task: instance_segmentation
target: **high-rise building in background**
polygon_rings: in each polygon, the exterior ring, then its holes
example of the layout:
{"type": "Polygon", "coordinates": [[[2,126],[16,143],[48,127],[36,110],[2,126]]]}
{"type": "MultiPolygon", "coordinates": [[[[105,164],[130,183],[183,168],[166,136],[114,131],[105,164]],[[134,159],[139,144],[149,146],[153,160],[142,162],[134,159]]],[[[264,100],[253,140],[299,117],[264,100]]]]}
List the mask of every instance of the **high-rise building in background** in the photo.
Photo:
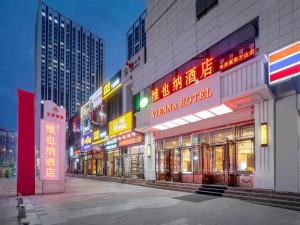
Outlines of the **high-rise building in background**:
{"type": "Polygon", "coordinates": [[[51,100],[58,105],[66,108],[68,118],[75,114],[96,90],[101,86],[103,78],[103,72],[104,44],[102,39],[93,33],[48,6],[42,2],[39,2],[36,21],[35,46],[35,89],[37,104],[37,112],[41,111],[39,107],[42,100],[51,100]]]}
{"type": "Polygon", "coordinates": [[[6,129],[0,128],[0,164],[6,164],[17,161],[16,160],[16,133],[6,129]]]}
{"type": "Polygon", "coordinates": [[[127,57],[126,55],[127,60],[130,60],[134,55],[140,51],[140,49],[146,45],[146,38],[145,23],[146,13],[147,15],[146,9],[136,21],[132,27],[127,31],[126,36],[126,41],[127,53],[127,57]]]}

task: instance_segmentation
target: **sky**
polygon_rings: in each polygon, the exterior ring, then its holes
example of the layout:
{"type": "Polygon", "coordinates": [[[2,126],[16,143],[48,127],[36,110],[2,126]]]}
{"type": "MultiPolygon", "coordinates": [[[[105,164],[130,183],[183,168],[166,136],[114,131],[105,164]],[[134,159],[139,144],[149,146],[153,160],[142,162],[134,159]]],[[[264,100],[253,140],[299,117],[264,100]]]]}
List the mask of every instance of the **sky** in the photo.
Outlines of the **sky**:
{"type": "MultiPolygon", "coordinates": [[[[0,0],[0,48],[1,52],[0,57],[0,127],[16,131],[17,127],[17,88],[34,92],[34,78],[33,74],[34,66],[34,53],[35,23],[38,0],[0,0]]],[[[107,80],[119,70],[126,61],[126,32],[133,24],[145,8],[145,0],[44,0],[49,6],[57,10],[77,23],[85,27],[92,32],[98,35],[103,39],[105,44],[104,61],[104,79],[107,80]]]]}

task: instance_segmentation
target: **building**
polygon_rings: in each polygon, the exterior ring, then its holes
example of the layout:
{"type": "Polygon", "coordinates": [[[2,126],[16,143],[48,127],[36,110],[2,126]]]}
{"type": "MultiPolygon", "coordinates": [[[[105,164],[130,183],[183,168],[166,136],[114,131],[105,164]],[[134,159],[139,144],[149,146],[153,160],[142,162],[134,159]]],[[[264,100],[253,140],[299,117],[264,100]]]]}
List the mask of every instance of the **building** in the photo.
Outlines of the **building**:
{"type": "Polygon", "coordinates": [[[127,31],[126,36],[126,46],[127,52],[126,56],[127,60],[128,61],[144,47],[146,46],[146,41],[145,22],[145,18],[147,13],[146,11],[146,9],[136,21],[131,28],[127,31]]]}
{"type": "Polygon", "coordinates": [[[38,113],[41,100],[51,100],[60,106],[63,106],[67,111],[67,118],[69,118],[77,112],[80,108],[101,85],[103,80],[104,43],[102,39],[82,26],[48,6],[43,2],[39,1],[36,20],[35,47],[35,89],[38,113]]]}
{"type": "Polygon", "coordinates": [[[273,82],[271,76],[286,66],[286,62],[271,67],[283,58],[267,59],[273,52],[300,40],[300,28],[297,20],[300,15],[300,4],[296,1],[227,1],[215,0],[205,1],[201,0],[189,1],[160,1],[148,0],[145,27],[147,38],[147,51],[145,64],[127,74],[133,95],[133,104],[135,108],[136,131],[145,133],[144,146],[147,150],[144,159],[145,178],[151,180],[166,180],[187,182],[217,184],[298,192],[300,191],[300,164],[298,139],[299,121],[299,80],[297,70],[289,79],[280,78],[278,82],[273,82]]]}
{"type": "Polygon", "coordinates": [[[0,128],[0,164],[4,164],[4,165],[12,162],[16,162],[16,133],[6,129],[0,128]]]}

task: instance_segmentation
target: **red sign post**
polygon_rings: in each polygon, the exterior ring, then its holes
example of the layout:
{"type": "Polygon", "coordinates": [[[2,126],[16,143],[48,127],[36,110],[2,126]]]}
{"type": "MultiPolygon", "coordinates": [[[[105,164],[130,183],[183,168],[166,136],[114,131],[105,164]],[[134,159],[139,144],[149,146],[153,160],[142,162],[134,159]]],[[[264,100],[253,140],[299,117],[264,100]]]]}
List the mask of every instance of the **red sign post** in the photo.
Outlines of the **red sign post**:
{"type": "Polygon", "coordinates": [[[24,195],[28,195],[35,194],[35,155],[34,122],[34,100],[35,96],[34,93],[29,92],[18,89],[18,149],[17,184],[17,193],[24,195]]]}

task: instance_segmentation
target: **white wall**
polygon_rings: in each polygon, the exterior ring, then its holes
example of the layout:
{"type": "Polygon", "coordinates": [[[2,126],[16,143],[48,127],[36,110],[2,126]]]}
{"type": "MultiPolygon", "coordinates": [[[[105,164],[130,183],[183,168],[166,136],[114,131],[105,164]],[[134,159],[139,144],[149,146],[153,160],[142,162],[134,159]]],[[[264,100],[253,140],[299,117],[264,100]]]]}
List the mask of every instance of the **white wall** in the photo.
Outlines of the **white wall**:
{"type": "Polygon", "coordinates": [[[254,188],[274,189],[274,100],[269,100],[255,105],[255,162],[254,183],[254,188]],[[260,123],[268,123],[268,146],[264,147],[261,146],[260,133],[260,123]]]}
{"type": "Polygon", "coordinates": [[[297,95],[295,94],[276,101],[276,155],[276,183],[275,190],[285,191],[298,192],[300,191],[299,182],[299,146],[298,139],[299,133],[299,116],[297,110],[297,95]]]}

